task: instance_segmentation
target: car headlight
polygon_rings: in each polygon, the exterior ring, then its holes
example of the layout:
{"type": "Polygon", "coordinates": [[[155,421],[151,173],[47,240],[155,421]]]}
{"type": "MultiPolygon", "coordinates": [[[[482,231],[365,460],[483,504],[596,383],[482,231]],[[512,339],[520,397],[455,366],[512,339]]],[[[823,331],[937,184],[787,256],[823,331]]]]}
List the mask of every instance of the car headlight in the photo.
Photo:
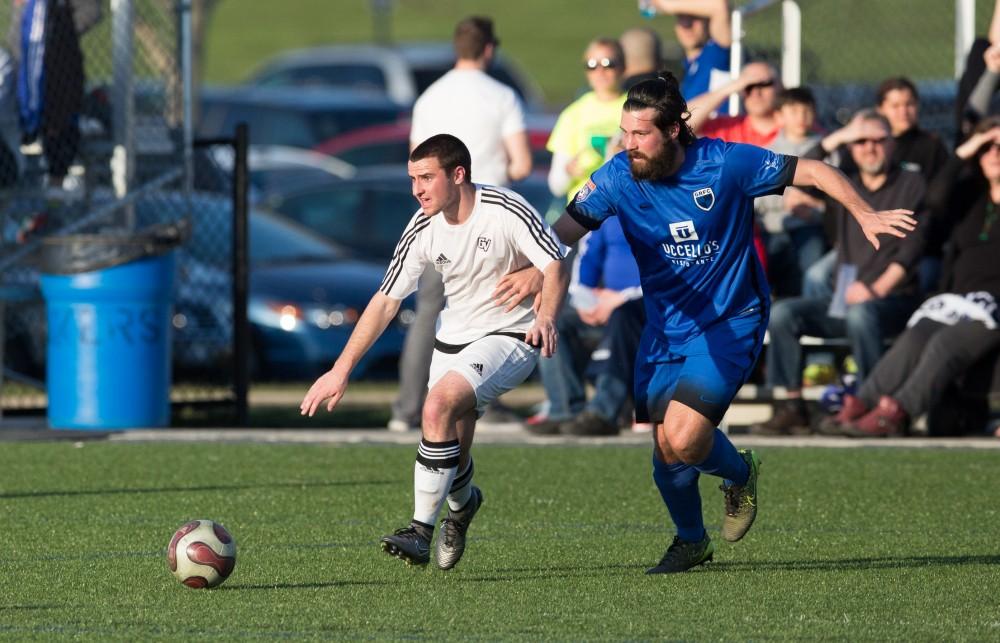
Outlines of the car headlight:
{"type": "Polygon", "coordinates": [[[328,307],[318,306],[304,306],[295,304],[279,302],[269,302],[266,307],[273,316],[273,324],[287,332],[295,331],[300,323],[307,323],[323,330],[336,327],[353,326],[359,318],[359,311],[353,307],[337,306],[328,307]]]}

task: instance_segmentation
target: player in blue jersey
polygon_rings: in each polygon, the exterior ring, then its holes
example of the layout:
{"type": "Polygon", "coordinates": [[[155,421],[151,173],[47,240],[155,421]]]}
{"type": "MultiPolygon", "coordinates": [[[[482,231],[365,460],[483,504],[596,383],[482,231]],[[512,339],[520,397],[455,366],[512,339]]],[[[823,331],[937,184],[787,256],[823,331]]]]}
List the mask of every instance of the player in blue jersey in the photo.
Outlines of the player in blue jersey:
{"type": "Polygon", "coordinates": [[[769,313],[769,289],[752,242],[753,198],[782,192],[787,185],[817,188],[846,206],[877,248],[879,234],[903,236],[917,224],[908,210],[873,211],[838,170],[823,163],[774,153],[759,147],[696,137],[686,123],[689,114],[675,78],[668,73],[640,83],[630,90],[622,111],[621,126],[624,150],[594,173],[553,227],[564,244],[571,244],[611,216],[617,216],[639,265],[647,320],[636,361],[635,394],[637,420],[654,422],[653,477],[678,532],[659,564],[648,573],[682,572],[712,559],[714,549],[703,523],[698,481],[701,472],[723,478],[725,509],[721,533],[728,542],[741,539],[756,519],[759,458],[750,450],[738,451],[717,426],[759,356],[769,313]]]}

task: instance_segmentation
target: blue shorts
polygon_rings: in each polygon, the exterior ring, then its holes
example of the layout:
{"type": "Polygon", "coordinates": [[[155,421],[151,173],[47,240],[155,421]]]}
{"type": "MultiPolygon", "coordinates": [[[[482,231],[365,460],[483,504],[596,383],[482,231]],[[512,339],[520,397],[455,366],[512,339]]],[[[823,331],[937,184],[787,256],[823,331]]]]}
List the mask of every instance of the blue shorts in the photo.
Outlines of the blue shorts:
{"type": "Polygon", "coordinates": [[[692,408],[703,415],[716,425],[722,420],[733,398],[749,376],[760,354],[768,317],[757,312],[718,323],[686,344],[680,351],[651,359],[640,347],[635,366],[635,399],[636,421],[662,423],[669,401],[675,400],[692,408]]]}

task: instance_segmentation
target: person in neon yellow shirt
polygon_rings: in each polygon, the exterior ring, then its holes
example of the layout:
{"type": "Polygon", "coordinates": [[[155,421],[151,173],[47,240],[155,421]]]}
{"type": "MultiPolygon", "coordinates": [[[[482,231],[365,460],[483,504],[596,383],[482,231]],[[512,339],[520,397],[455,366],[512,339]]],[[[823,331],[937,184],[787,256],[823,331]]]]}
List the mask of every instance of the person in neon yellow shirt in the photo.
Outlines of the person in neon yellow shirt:
{"type": "Polygon", "coordinates": [[[619,41],[609,38],[597,38],[587,45],[583,59],[587,80],[591,89],[564,109],[558,119],[546,147],[553,155],[548,181],[550,190],[554,195],[572,198],[588,179],[591,173],[603,164],[608,143],[618,132],[622,106],[626,97],[620,86],[624,70],[624,56],[619,41]]]}

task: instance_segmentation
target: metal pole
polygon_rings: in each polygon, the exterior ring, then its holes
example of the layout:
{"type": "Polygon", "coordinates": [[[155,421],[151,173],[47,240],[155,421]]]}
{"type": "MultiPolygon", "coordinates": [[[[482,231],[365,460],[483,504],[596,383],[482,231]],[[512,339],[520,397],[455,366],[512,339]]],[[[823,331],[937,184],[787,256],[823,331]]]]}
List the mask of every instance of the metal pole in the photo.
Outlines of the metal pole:
{"type": "Polygon", "coordinates": [[[182,84],[183,150],[184,176],[183,188],[186,200],[189,200],[193,189],[193,113],[192,105],[193,89],[192,56],[192,19],[191,12],[192,8],[190,0],[180,0],[179,4],[180,14],[180,45],[182,84]]]}
{"type": "MultiPolygon", "coordinates": [[[[738,9],[734,9],[731,15],[731,29],[732,39],[730,57],[730,72],[731,78],[735,79],[739,77],[741,69],[743,55],[742,48],[743,28],[742,23],[743,13],[738,9]]],[[[736,116],[739,112],[739,95],[733,94],[729,97],[728,106],[728,112],[730,116],[736,116]]]]}
{"type": "MultiPolygon", "coordinates": [[[[112,26],[113,88],[112,92],[114,149],[111,162],[112,182],[116,196],[121,199],[129,192],[134,175],[134,160],[135,156],[134,141],[134,94],[132,69],[133,61],[133,25],[134,21],[133,0],[111,0],[112,26]]],[[[125,226],[133,230],[135,226],[134,209],[130,206],[125,211],[125,226]]]]}
{"type": "Polygon", "coordinates": [[[248,426],[248,403],[250,335],[247,314],[248,290],[248,248],[249,242],[248,219],[248,146],[249,140],[247,123],[239,123],[236,128],[234,141],[233,210],[233,254],[232,258],[233,292],[234,352],[234,388],[237,426],[248,426]]]}
{"type": "Polygon", "coordinates": [[[960,78],[964,72],[966,59],[975,38],[975,0],[955,0],[955,35],[954,68],[955,78],[960,78]]]}
{"type": "Polygon", "coordinates": [[[782,7],[782,84],[786,87],[797,87],[801,85],[801,12],[797,3],[793,0],[783,0],[782,7]]]}

